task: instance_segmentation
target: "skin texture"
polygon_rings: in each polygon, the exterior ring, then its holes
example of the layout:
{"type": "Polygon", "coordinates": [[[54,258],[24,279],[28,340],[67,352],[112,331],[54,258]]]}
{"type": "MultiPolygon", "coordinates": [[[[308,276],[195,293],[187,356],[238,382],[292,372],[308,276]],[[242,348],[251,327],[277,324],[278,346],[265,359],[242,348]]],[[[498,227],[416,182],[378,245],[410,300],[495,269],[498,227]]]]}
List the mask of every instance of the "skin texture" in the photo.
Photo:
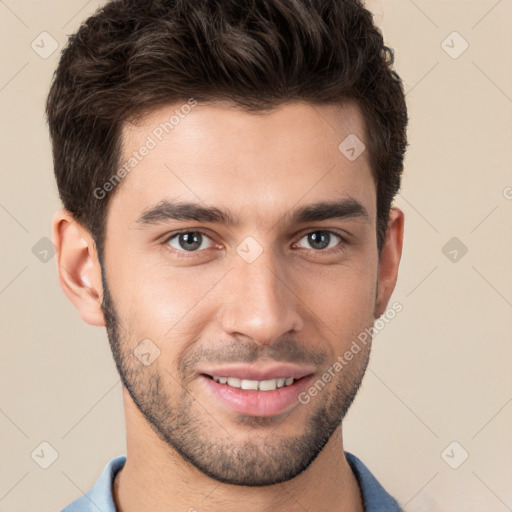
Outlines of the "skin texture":
{"type": "MultiPolygon", "coordinates": [[[[341,421],[356,394],[368,363],[370,343],[307,404],[298,403],[281,414],[263,417],[238,414],[209,396],[199,371],[203,363],[247,362],[259,367],[277,361],[314,366],[315,381],[344,353],[355,339],[385,311],[395,285],[402,248],[404,216],[397,207],[391,210],[386,241],[379,261],[376,239],[376,191],[366,152],[351,162],[337,148],[350,133],[366,141],[361,113],[355,104],[331,106],[294,102],[262,114],[248,114],[225,103],[199,104],[135,166],[114,191],[108,208],[103,279],[96,249],[90,234],[63,209],[54,216],[54,239],[57,246],[61,286],[87,323],[105,327],[123,384],[127,434],[127,462],[114,483],[114,498],[121,512],[156,510],[239,510],[242,502],[247,510],[363,511],[358,485],[343,454],[341,421]],[[235,226],[203,221],[169,220],[147,225],[136,222],[145,211],[165,199],[185,201],[227,209],[241,221],[235,226]],[[354,216],[291,225],[284,216],[299,207],[317,202],[353,198],[367,209],[368,219],[354,216]],[[149,366],[133,355],[140,342],[149,339],[161,352],[149,366]],[[180,237],[169,238],[179,230],[205,233],[196,249],[187,252],[180,237]],[[236,250],[250,236],[263,252],[249,264],[236,250]],[[307,234],[331,232],[322,251],[307,234]]],[[[177,105],[156,109],[123,130],[123,162],[142,146],[157,125],[169,119],[177,105]]]]}

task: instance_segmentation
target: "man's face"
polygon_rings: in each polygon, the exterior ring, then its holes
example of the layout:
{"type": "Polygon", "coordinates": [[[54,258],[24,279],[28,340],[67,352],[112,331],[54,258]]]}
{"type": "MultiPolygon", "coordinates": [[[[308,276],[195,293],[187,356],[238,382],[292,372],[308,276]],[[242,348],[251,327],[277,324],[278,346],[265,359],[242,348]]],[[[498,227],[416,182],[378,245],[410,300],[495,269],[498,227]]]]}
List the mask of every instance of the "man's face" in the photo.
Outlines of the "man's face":
{"type": "Polygon", "coordinates": [[[155,110],[137,124],[124,126],[122,165],[151,138],[158,142],[121,182],[109,204],[104,252],[104,286],[103,309],[113,353],[124,384],[140,412],[164,441],[202,472],[218,480],[241,485],[264,485],[285,481],[299,474],[315,459],[341,422],[360,385],[369,358],[369,343],[306,404],[298,399],[347,351],[360,332],[373,325],[376,306],[378,259],[376,240],[376,192],[366,152],[352,162],[337,147],[351,134],[365,140],[360,112],[352,103],[339,107],[294,103],[264,114],[251,114],[221,105],[196,105],[167,135],[156,128],[168,121],[177,105],[155,110]],[[211,215],[193,221],[190,208],[178,220],[171,214],[176,202],[223,210],[237,222],[228,225],[211,215]],[[315,217],[294,218],[295,211],[319,203],[331,203],[352,200],[339,216],[317,208],[315,217]],[[293,384],[276,388],[294,377],[293,384]]]}

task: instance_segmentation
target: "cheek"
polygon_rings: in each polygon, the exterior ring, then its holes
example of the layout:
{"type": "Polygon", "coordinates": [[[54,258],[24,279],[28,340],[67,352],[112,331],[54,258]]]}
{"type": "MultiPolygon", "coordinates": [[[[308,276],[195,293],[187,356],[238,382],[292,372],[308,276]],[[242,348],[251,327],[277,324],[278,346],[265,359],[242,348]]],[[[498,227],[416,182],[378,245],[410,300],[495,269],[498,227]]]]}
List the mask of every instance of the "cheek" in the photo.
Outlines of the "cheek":
{"type": "Polygon", "coordinates": [[[376,269],[371,266],[364,268],[333,266],[329,269],[325,269],[318,273],[312,272],[306,274],[302,281],[300,295],[306,304],[325,325],[331,339],[335,336],[335,342],[340,349],[373,323],[373,313],[375,304],[376,284],[376,269]]]}
{"type": "Polygon", "coordinates": [[[376,281],[376,268],[360,266],[362,268],[337,268],[331,271],[328,279],[323,279],[323,285],[321,290],[312,286],[313,275],[309,281],[309,300],[317,316],[326,327],[322,326],[324,343],[323,348],[328,354],[328,359],[323,370],[329,382],[326,386],[327,391],[324,397],[328,408],[337,409],[342,399],[346,401],[362,378],[367,364],[371,345],[371,340],[366,330],[374,324],[373,314],[375,305],[376,281]],[[361,335],[365,337],[361,342],[361,335]]]}
{"type": "Polygon", "coordinates": [[[204,326],[201,323],[202,317],[198,314],[208,302],[209,294],[224,273],[212,269],[208,272],[200,271],[200,267],[174,268],[161,263],[152,265],[142,259],[137,261],[126,261],[116,269],[115,300],[120,318],[129,326],[130,335],[141,339],[148,338],[161,345],[161,350],[166,350],[168,344],[165,340],[172,340],[172,347],[179,352],[181,345],[185,346],[187,339],[189,343],[204,326]],[[136,269],[128,272],[128,268],[136,269]]]}

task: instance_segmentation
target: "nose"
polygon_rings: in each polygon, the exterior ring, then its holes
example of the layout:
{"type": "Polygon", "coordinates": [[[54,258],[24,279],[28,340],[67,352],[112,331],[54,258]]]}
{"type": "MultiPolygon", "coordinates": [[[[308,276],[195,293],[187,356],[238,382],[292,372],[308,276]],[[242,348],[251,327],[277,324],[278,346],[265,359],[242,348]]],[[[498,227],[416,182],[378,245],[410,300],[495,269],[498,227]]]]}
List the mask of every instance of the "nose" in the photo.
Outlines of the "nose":
{"type": "Polygon", "coordinates": [[[303,321],[300,314],[301,306],[301,301],[294,291],[294,284],[289,272],[285,272],[282,264],[277,262],[277,256],[269,249],[265,249],[255,261],[249,263],[235,255],[234,262],[234,267],[227,277],[223,291],[224,295],[221,319],[224,332],[232,336],[241,336],[250,338],[255,342],[262,345],[270,345],[284,335],[291,332],[296,333],[302,329],[303,321]]]}

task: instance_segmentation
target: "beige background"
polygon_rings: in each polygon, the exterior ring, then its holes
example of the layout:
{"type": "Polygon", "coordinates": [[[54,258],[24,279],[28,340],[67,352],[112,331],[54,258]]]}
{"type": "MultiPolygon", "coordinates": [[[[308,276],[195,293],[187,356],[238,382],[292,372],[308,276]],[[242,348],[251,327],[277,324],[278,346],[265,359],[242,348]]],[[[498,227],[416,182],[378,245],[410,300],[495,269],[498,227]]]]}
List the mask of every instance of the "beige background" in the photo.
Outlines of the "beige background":
{"type": "MultiPolygon", "coordinates": [[[[346,449],[358,455],[408,511],[512,511],[512,314],[512,179],[510,151],[512,136],[512,0],[386,0],[369,2],[387,42],[396,52],[396,67],[406,86],[410,116],[409,147],[402,190],[395,203],[406,213],[406,236],[400,276],[392,301],[401,301],[404,310],[376,336],[370,367],[360,393],[345,422],[346,449]],[[450,468],[460,461],[465,449],[470,457],[457,469],[450,468]],[[456,246],[443,248],[452,237],[457,237],[456,246]],[[461,242],[469,251],[461,257],[461,242]],[[465,40],[470,45],[460,56],[465,40]]],[[[0,75],[2,185],[0,191],[0,220],[2,232],[0,288],[1,328],[0,469],[0,512],[55,512],[91,487],[109,458],[126,452],[120,385],[104,330],[85,325],[59,288],[54,257],[43,263],[31,250],[44,237],[50,237],[51,218],[59,203],[52,172],[50,146],[42,108],[59,51],[44,59],[30,45],[45,37],[45,50],[51,49],[50,38],[38,35],[46,30],[61,48],[67,37],[100,3],[96,0],[35,1],[9,0],[0,3],[1,60],[0,75]],[[37,465],[51,453],[47,441],[59,456],[47,470],[37,465]]]]}

